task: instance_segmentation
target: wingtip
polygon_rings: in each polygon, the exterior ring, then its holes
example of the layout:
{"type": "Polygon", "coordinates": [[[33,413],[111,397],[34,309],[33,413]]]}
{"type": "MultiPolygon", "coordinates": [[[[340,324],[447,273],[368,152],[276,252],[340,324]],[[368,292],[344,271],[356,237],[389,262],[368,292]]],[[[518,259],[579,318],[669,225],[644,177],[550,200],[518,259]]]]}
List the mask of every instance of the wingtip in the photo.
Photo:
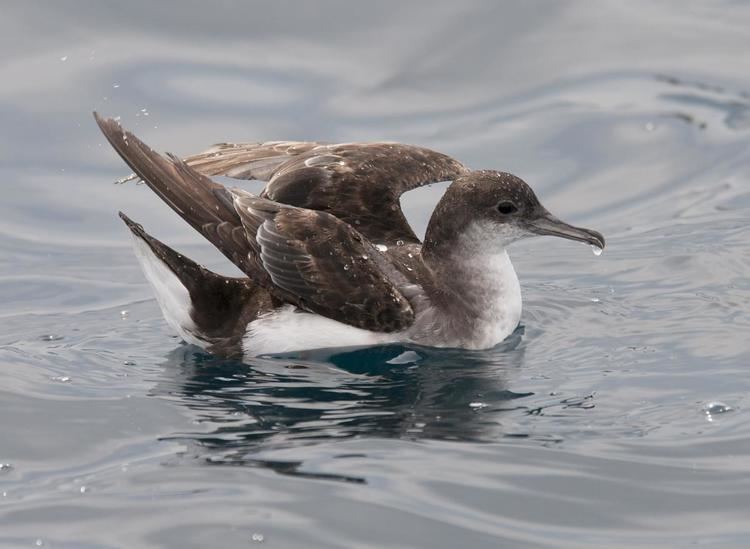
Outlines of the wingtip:
{"type": "Polygon", "coordinates": [[[98,126],[105,137],[115,150],[135,172],[136,177],[129,176],[117,181],[118,183],[127,181],[137,177],[145,180],[142,176],[137,167],[132,164],[132,155],[126,151],[134,149],[137,154],[139,152],[147,155],[156,152],[143,142],[139,138],[123,127],[117,119],[99,116],[98,112],[94,111],[93,115],[98,126]]]}
{"type": "Polygon", "coordinates": [[[96,110],[92,112],[93,117],[100,129],[104,130],[105,126],[109,123],[114,121],[113,119],[101,116],[96,110]]]}
{"type": "Polygon", "coordinates": [[[93,116],[98,126],[104,135],[113,146],[115,145],[114,139],[127,139],[126,131],[115,119],[101,116],[97,111],[93,111],[93,116]]]}

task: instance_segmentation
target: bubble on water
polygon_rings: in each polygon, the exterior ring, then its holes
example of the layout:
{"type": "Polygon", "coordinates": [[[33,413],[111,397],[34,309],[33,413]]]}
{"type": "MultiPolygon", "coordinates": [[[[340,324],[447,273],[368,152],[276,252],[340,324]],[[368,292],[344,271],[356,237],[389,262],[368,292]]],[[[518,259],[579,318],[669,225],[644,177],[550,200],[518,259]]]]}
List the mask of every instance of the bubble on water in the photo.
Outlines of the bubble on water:
{"type": "Polygon", "coordinates": [[[116,89],[120,87],[120,84],[116,83],[115,83],[111,86],[116,89]]]}
{"type": "Polygon", "coordinates": [[[599,303],[601,299],[594,297],[589,300],[593,303],[599,303]]]}
{"type": "Polygon", "coordinates": [[[0,473],[5,473],[10,471],[13,469],[13,465],[9,463],[0,463],[0,473]]]}
{"type": "Polygon", "coordinates": [[[708,421],[713,421],[713,417],[717,415],[722,414],[733,411],[733,409],[731,406],[719,401],[712,401],[705,404],[702,409],[708,421]]]}
{"type": "Polygon", "coordinates": [[[129,314],[129,311],[127,310],[122,310],[120,312],[120,316],[124,319],[125,317],[126,319],[129,314]]]}
{"type": "Polygon", "coordinates": [[[127,366],[135,366],[136,364],[137,363],[131,360],[126,360],[122,363],[127,366]]]}
{"type": "Polygon", "coordinates": [[[480,409],[484,408],[488,406],[486,403],[477,401],[469,403],[469,407],[473,409],[480,409]]]}
{"type": "Polygon", "coordinates": [[[592,251],[595,256],[599,256],[602,254],[603,250],[601,247],[595,245],[591,245],[591,247],[592,251]]]}
{"type": "Polygon", "coordinates": [[[260,533],[253,533],[251,539],[253,540],[252,541],[260,543],[264,541],[264,535],[260,533]]]}
{"type": "Polygon", "coordinates": [[[364,260],[368,260],[369,258],[369,256],[367,255],[363,255],[362,258],[364,260]]]}
{"type": "Polygon", "coordinates": [[[54,376],[50,378],[50,380],[55,382],[66,383],[71,382],[72,378],[68,376],[63,375],[61,376],[54,376]]]}
{"type": "Polygon", "coordinates": [[[376,244],[375,246],[380,252],[384,252],[388,251],[388,247],[386,245],[382,244],[376,244]]]}
{"type": "Polygon", "coordinates": [[[60,61],[63,62],[67,61],[68,57],[67,55],[60,57],[60,61]]]}
{"type": "Polygon", "coordinates": [[[39,538],[35,540],[35,546],[36,546],[40,547],[44,545],[44,541],[40,538],[39,538]]]}
{"type": "Polygon", "coordinates": [[[397,240],[396,243],[397,247],[398,245],[399,247],[404,245],[404,241],[402,240],[397,240]]]}
{"type": "Polygon", "coordinates": [[[85,494],[87,491],[87,487],[85,486],[81,486],[80,488],[80,492],[81,494],[85,494]]]}
{"type": "Polygon", "coordinates": [[[58,341],[63,339],[63,336],[55,334],[45,334],[41,336],[40,335],[40,340],[45,341],[58,341]]]}
{"type": "Polygon", "coordinates": [[[343,267],[344,270],[347,271],[351,268],[350,267],[348,264],[345,264],[343,267]]]}

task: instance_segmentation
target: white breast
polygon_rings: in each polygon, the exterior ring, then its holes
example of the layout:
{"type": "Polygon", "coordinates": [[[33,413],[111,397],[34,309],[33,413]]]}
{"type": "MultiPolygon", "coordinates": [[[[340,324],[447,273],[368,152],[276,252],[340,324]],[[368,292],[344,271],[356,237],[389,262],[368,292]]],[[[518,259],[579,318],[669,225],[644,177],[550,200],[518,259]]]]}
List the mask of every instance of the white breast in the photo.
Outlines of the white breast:
{"type": "Polygon", "coordinates": [[[484,349],[492,347],[508,337],[515,329],[520,321],[522,310],[522,299],[520,285],[514,268],[506,251],[487,256],[474,277],[473,284],[486,289],[487,302],[485,307],[478,311],[474,340],[470,347],[476,349],[484,349]]]}
{"type": "Polygon", "coordinates": [[[460,310],[427,310],[418,319],[413,333],[415,341],[426,345],[459,347],[473,349],[486,349],[497,345],[512,333],[520,321],[522,306],[520,285],[513,266],[505,249],[506,245],[518,238],[520,233],[512,227],[502,230],[493,224],[479,221],[469,226],[461,236],[450,257],[445,258],[440,283],[450,288],[459,299],[450,306],[460,310]],[[456,323],[454,318],[464,318],[462,322],[456,323]]]}
{"type": "Polygon", "coordinates": [[[523,231],[512,225],[498,226],[489,222],[476,222],[462,236],[461,246],[457,247],[457,264],[461,266],[466,294],[471,294],[476,319],[472,341],[466,345],[471,348],[480,349],[492,347],[508,337],[516,328],[520,320],[522,308],[522,299],[520,285],[514,268],[506,251],[506,246],[522,237],[523,231]]]}
{"type": "Polygon", "coordinates": [[[248,325],[243,341],[243,350],[246,356],[256,356],[266,354],[334,347],[359,346],[368,346],[401,340],[400,334],[389,334],[372,332],[358,328],[321,316],[297,310],[294,306],[288,305],[260,316],[248,325]]]}

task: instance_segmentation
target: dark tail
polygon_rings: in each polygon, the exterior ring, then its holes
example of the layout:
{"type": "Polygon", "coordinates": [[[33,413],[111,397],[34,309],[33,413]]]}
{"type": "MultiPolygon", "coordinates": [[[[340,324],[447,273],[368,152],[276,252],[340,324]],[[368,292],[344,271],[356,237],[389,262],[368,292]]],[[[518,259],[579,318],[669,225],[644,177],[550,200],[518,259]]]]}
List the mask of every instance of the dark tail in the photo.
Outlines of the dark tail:
{"type": "Polygon", "coordinates": [[[212,272],[174,250],[149,234],[142,227],[120,212],[120,216],[131,231],[136,241],[136,254],[146,277],[153,287],[163,313],[168,323],[181,334],[186,341],[202,346],[210,351],[228,355],[236,355],[242,352],[242,340],[248,323],[255,319],[258,315],[271,309],[273,304],[269,294],[246,278],[225,277],[212,272]]]}

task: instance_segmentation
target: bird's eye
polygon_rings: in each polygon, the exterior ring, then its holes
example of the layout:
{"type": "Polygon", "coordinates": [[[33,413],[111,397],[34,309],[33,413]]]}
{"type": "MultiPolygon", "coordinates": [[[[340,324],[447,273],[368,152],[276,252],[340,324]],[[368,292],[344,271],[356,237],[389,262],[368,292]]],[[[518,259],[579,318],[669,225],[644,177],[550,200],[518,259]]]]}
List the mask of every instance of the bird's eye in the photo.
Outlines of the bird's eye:
{"type": "Polygon", "coordinates": [[[501,214],[508,215],[514,213],[518,210],[517,206],[513,203],[508,201],[503,201],[498,204],[496,208],[501,214]]]}

